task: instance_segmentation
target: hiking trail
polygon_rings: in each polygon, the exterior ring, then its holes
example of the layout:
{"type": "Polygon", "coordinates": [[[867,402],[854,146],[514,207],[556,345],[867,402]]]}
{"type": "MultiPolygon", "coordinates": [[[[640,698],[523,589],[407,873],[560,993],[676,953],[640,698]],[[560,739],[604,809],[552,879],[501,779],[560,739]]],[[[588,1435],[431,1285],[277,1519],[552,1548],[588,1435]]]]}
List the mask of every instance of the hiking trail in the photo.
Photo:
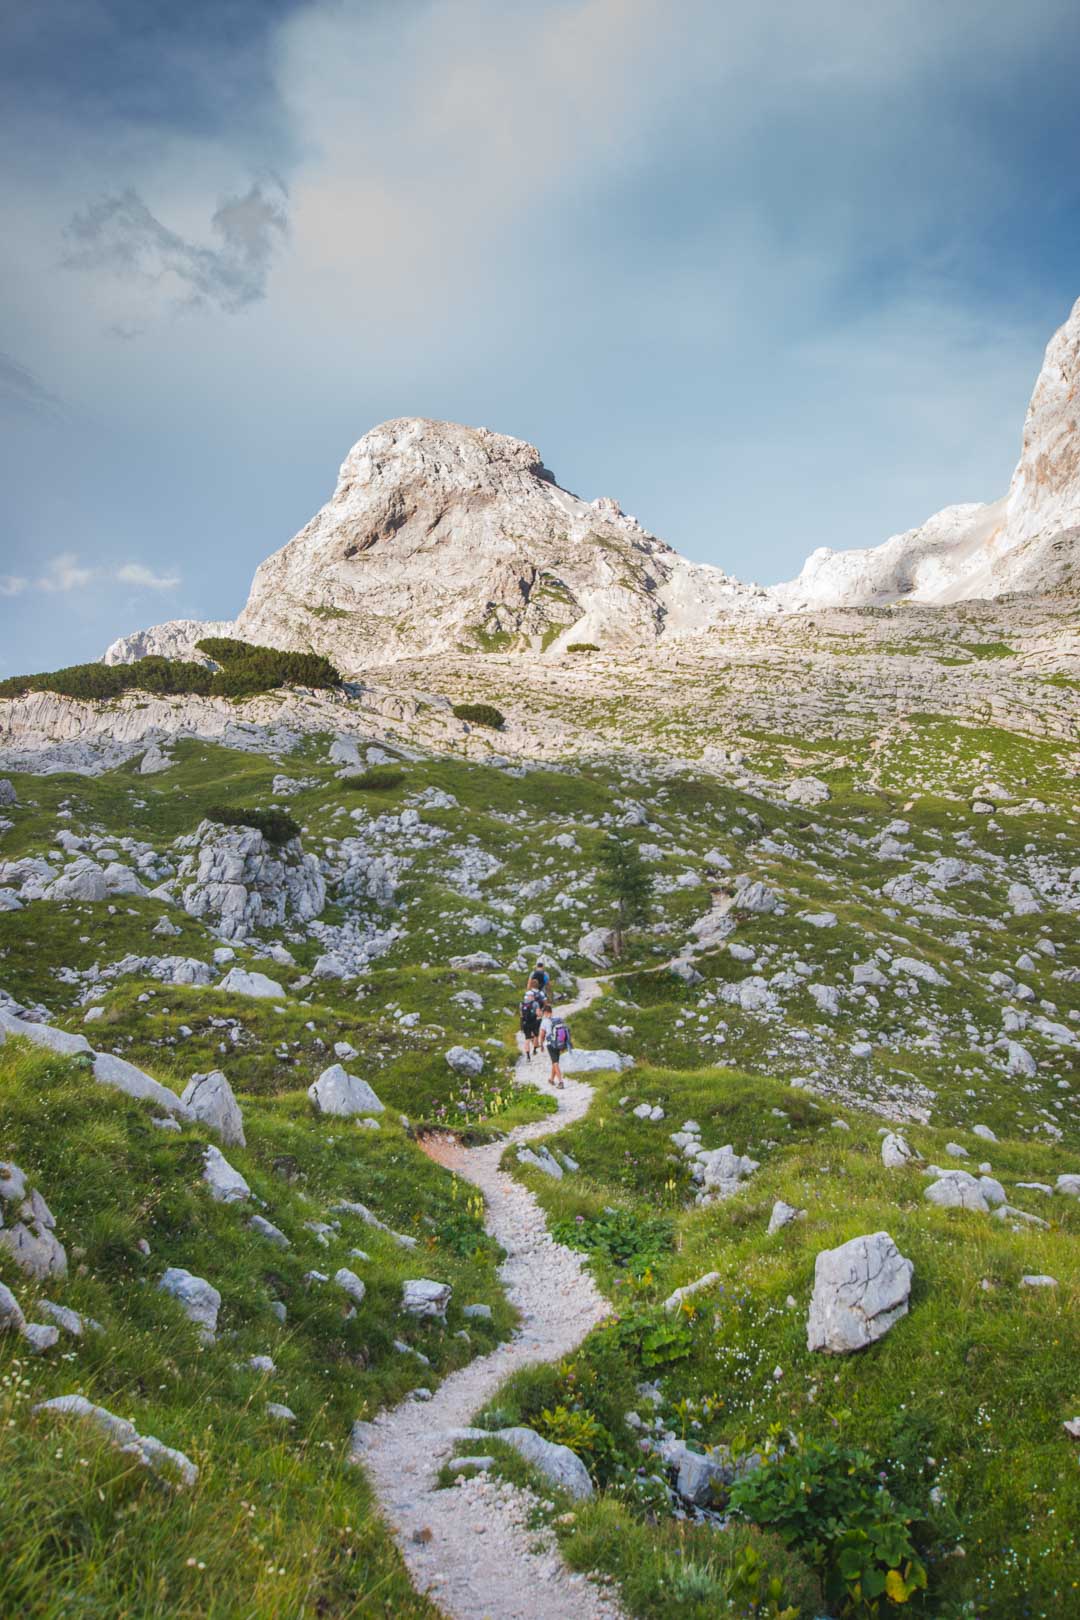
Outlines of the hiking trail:
{"type": "MultiPolygon", "coordinates": [[[[485,1228],[507,1253],[499,1275],[521,1317],[515,1337],[450,1375],[427,1402],[405,1401],[355,1430],[355,1459],[364,1466],[416,1586],[453,1620],[626,1620],[616,1597],[565,1566],[552,1531],[531,1525],[534,1495],[482,1474],[444,1490],[434,1488],[441,1466],[458,1455],[477,1452],[481,1443],[454,1441],[451,1432],[470,1425],[474,1414],[514,1371],[569,1355],[610,1309],[585,1268],[585,1255],[553,1242],[537,1198],[498,1166],[508,1145],[533,1142],[585,1116],[593,1088],[577,1075],[615,1066],[613,1053],[575,1051],[563,1060],[565,1090],[554,1092],[558,1113],[515,1128],[496,1143],[467,1149],[451,1137],[427,1138],[425,1151],[481,1190],[486,1201],[485,1228]]],[[[599,980],[579,978],[577,998],[561,1010],[568,1016],[588,1006],[601,993],[599,980]]],[[[531,1063],[522,1055],[515,1069],[516,1084],[532,1084],[547,1073],[546,1060],[531,1063]]]]}

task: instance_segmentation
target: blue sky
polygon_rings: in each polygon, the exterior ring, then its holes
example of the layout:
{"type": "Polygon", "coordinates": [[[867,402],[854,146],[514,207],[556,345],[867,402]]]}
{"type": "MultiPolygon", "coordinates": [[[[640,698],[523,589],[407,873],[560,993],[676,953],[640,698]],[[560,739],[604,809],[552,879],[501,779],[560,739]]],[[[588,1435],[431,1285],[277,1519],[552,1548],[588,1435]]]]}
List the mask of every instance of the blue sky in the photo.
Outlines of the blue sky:
{"type": "Polygon", "coordinates": [[[760,0],[752,7],[711,0],[185,0],[38,0],[0,24],[0,180],[6,229],[0,291],[0,673],[31,671],[97,655],[114,636],[169,617],[230,617],[242,604],[255,564],[289,538],[329,495],[346,449],[376,421],[411,413],[486,425],[534,441],[561,482],[588,498],[607,493],[686,554],[766,582],[792,576],[813,547],[875,544],[953,501],[992,499],[1006,488],[1041,350],[1080,292],[1080,24],[1073,1],[923,0],[760,0]]]}

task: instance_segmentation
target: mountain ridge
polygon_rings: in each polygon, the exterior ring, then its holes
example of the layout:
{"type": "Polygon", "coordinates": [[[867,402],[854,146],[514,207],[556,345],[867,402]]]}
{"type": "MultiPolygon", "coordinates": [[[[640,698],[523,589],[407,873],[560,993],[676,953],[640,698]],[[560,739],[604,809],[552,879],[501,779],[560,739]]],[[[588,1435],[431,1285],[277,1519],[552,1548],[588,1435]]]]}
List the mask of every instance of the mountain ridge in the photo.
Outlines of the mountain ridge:
{"type": "Polygon", "coordinates": [[[309,648],[332,659],[349,675],[405,659],[466,651],[561,652],[575,642],[625,650],[691,636],[733,619],[837,607],[883,606],[903,600],[934,605],[1026,592],[1072,594],[1080,578],[1080,300],[1049,342],[1027,411],[1020,455],[1007,495],[995,502],[954,505],[875,547],[839,551],[818,547],[795,579],[768,588],[741,582],[717,566],[691,562],[605,496],[588,502],[560,486],[533,444],[488,430],[418,417],[397,418],[371,429],[347,453],[331,498],[296,536],[258,565],[245,606],[233,621],[173,621],[119,638],[105,651],[105,663],[129,662],[151,653],[190,657],[200,636],[230,634],[277,648],[309,648]]]}

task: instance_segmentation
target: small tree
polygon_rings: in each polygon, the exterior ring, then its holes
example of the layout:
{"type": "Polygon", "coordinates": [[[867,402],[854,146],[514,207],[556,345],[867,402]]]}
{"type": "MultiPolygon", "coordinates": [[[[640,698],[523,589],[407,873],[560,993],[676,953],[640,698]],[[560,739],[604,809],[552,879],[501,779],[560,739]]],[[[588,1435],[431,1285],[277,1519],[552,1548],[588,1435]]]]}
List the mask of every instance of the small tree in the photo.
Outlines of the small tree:
{"type": "Polygon", "coordinates": [[[615,915],[613,928],[616,956],[622,956],[625,930],[646,921],[649,914],[653,882],[635,843],[623,836],[607,834],[600,848],[598,886],[602,897],[613,904],[615,915]]]}

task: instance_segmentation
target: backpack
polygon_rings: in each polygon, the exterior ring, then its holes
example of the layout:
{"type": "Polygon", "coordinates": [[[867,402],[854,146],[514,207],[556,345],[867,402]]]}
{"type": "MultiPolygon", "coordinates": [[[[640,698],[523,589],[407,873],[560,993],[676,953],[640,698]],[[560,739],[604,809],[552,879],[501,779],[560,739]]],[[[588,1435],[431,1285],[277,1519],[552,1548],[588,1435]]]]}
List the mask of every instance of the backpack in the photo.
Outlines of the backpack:
{"type": "Polygon", "coordinates": [[[554,1043],[561,1051],[570,1049],[572,1044],[569,1029],[565,1022],[557,1018],[553,1023],[551,1032],[554,1043]]]}
{"type": "Polygon", "coordinates": [[[521,1003],[520,1016],[522,1025],[524,1025],[536,1016],[536,1004],[535,999],[531,996],[526,996],[521,1003]]]}

